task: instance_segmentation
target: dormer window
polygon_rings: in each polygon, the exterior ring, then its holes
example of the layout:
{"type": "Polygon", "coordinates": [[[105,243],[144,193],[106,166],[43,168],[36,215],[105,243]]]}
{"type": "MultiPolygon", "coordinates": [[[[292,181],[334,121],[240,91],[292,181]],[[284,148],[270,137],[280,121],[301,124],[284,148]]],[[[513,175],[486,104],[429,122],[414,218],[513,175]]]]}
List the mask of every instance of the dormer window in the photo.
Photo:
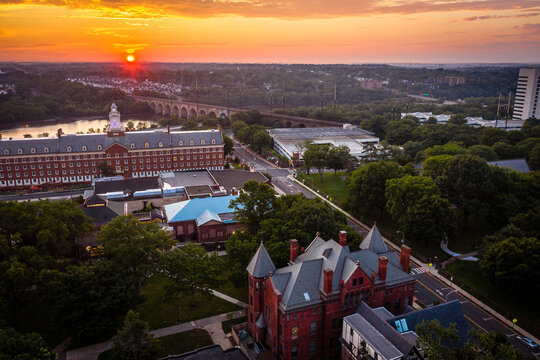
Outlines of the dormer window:
{"type": "Polygon", "coordinates": [[[158,146],[159,144],[159,147],[163,147],[163,142],[159,142],[158,146]]]}
{"type": "Polygon", "coordinates": [[[72,147],[70,146],[68,146],[66,150],[68,151],[66,152],[71,152],[72,151],[72,147]]]}
{"type": "Polygon", "coordinates": [[[48,147],[44,147],[44,153],[49,153],[49,148],[48,147]]]}
{"type": "Polygon", "coordinates": [[[216,143],[215,139],[212,139],[211,143],[214,144],[216,143]]]}
{"type": "Polygon", "coordinates": [[[190,145],[194,145],[194,141],[192,140],[190,140],[190,145]]]}
{"type": "Polygon", "coordinates": [[[145,148],[149,148],[149,144],[147,141],[145,144],[145,148]]]}
{"type": "Polygon", "coordinates": [[[9,150],[8,149],[4,149],[4,155],[8,155],[9,154],[9,150]]]}
{"type": "Polygon", "coordinates": [[[97,145],[97,150],[102,150],[102,145],[100,144],[97,145]]]}
{"type": "Polygon", "coordinates": [[[82,151],[87,151],[87,146],[86,145],[82,145],[82,151]]]}
{"type": "Polygon", "coordinates": [[[205,144],[205,140],[203,138],[201,141],[201,145],[204,145],[205,144]]]}
{"type": "Polygon", "coordinates": [[[130,145],[130,148],[133,149],[135,148],[135,143],[132,142],[130,145]]]}
{"type": "Polygon", "coordinates": [[[36,153],[36,148],[34,147],[31,148],[31,153],[36,153]]]}
{"type": "Polygon", "coordinates": [[[22,148],[18,148],[17,152],[18,154],[22,154],[23,153],[23,149],[22,148]]]}
{"type": "Polygon", "coordinates": [[[183,141],[181,140],[178,142],[179,146],[183,146],[183,141]]]}

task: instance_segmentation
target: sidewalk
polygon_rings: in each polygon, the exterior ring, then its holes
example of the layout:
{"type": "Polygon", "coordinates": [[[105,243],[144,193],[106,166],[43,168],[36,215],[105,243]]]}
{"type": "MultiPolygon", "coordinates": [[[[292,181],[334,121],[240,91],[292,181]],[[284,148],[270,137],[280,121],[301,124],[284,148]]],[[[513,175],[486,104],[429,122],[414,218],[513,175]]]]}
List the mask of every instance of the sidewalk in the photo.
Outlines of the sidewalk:
{"type": "MultiPolygon", "coordinates": [[[[513,322],[505,317],[458,286],[443,276],[439,275],[438,270],[431,268],[428,273],[449,287],[458,290],[462,296],[466,298],[477,306],[491,315],[510,329],[532,339],[537,343],[540,343],[539,340],[527,331],[513,323],[513,322]]],[[[341,212],[353,221],[365,229],[369,231],[370,228],[336,205],[329,201],[318,193],[312,190],[300,181],[299,181],[290,174],[288,177],[310,191],[324,201],[337,210],[341,212]]],[[[430,268],[429,264],[421,262],[420,260],[411,255],[410,259],[414,263],[425,269],[430,268]]],[[[384,237],[382,237],[388,246],[399,252],[401,251],[400,247],[395,244],[384,237]]]]}
{"type": "MultiPolygon", "coordinates": [[[[198,328],[204,328],[215,324],[221,326],[221,322],[228,320],[228,313],[224,313],[218,315],[167,327],[150,331],[150,333],[156,338],[158,338],[179,333],[198,328]]],[[[80,348],[66,351],[66,360],[96,360],[101,353],[109,349],[111,346],[111,342],[104,342],[95,344],[80,348]]],[[[245,310],[240,310],[233,312],[233,319],[241,317],[246,315],[245,310]]],[[[221,345],[221,340],[217,343],[221,345]]],[[[216,327],[212,327],[212,329],[216,329],[216,327]]]]}
{"type": "Polygon", "coordinates": [[[241,301],[235,298],[229,296],[225,294],[219,292],[215,290],[211,290],[211,293],[215,296],[231,303],[235,304],[244,308],[248,306],[248,304],[241,301]]]}

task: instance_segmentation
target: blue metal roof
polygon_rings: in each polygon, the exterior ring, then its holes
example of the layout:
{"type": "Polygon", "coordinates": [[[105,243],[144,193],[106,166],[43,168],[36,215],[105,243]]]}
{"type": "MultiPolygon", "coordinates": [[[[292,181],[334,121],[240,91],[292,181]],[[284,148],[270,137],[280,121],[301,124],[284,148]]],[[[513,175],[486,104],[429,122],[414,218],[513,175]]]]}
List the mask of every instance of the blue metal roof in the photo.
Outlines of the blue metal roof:
{"type": "Polygon", "coordinates": [[[236,199],[238,195],[230,196],[198,198],[192,199],[164,206],[168,221],[169,222],[179,222],[183,221],[196,220],[207,211],[217,214],[233,212],[233,209],[229,207],[231,200],[236,199]]]}

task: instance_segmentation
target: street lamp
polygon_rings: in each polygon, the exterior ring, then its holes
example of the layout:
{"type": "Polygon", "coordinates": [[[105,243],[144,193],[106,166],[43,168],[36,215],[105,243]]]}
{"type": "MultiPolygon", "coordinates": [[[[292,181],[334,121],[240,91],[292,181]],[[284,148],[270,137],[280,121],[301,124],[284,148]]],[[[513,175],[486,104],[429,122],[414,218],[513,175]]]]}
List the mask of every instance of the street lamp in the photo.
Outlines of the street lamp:
{"type": "MultiPolygon", "coordinates": [[[[403,234],[401,241],[401,244],[404,245],[405,233],[404,231],[403,234]]],[[[399,230],[397,230],[396,233],[399,234],[402,232],[399,230]]]]}

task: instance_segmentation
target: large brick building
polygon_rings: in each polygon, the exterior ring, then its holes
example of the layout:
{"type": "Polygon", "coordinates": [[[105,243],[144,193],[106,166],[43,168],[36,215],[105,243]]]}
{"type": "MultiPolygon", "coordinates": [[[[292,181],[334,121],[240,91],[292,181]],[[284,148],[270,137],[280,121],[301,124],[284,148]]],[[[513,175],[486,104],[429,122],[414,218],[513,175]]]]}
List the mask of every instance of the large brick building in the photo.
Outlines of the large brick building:
{"type": "Polygon", "coordinates": [[[384,307],[395,314],[401,314],[406,305],[412,304],[415,280],[409,273],[410,248],[402,246],[400,257],[386,246],[376,226],[374,226],[360,245],[360,251],[351,251],[347,245],[347,232],[340,232],[339,242],[332,240],[326,241],[317,236],[303,253],[299,252],[298,243],[295,239],[290,242],[290,265],[277,270],[262,243],[247,268],[249,285],[248,330],[255,340],[264,343],[280,359],[327,359],[338,358],[341,350],[340,338],[343,317],[354,313],[362,301],[373,307],[384,307]]]}
{"type": "Polygon", "coordinates": [[[114,168],[117,174],[129,178],[156,176],[162,171],[206,169],[221,170],[224,164],[223,138],[220,130],[184,131],[172,131],[168,128],[139,131],[125,132],[120,123],[120,115],[113,103],[109,116],[110,124],[107,133],[87,134],[74,134],[65,135],[59,130],[56,138],[5,139],[0,139],[0,189],[23,189],[31,186],[52,184],[57,185],[68,184],[91,183],[94,177],[101,176],[98,166],[103,161],[114,168]]]}

